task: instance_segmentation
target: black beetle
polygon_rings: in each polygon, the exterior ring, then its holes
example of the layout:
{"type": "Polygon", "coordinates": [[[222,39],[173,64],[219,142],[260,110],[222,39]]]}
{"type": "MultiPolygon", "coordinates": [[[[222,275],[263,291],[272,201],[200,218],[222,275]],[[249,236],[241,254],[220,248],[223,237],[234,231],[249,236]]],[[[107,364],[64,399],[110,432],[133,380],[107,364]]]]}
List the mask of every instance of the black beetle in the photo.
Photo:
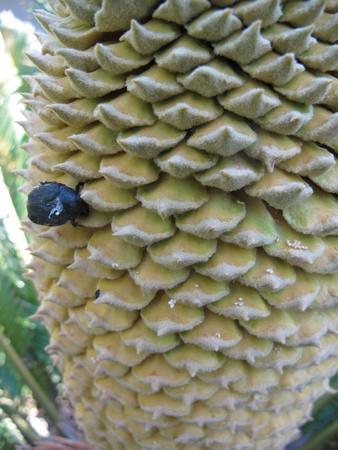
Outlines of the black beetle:
{"type": "Polygon", "coordinates": [[[64,225],[69,219],[74,227],[77,226],[75,218],[79,216],[84,218],[89,215],[89,206],[80,196],[79,189],[85,183],[80,183],[73,189],[61,183],[55,182],[44,181],[30,192],[28,196],[27,206],[28,216],[31,221],[37,224],[51,226],[64,225]]]}

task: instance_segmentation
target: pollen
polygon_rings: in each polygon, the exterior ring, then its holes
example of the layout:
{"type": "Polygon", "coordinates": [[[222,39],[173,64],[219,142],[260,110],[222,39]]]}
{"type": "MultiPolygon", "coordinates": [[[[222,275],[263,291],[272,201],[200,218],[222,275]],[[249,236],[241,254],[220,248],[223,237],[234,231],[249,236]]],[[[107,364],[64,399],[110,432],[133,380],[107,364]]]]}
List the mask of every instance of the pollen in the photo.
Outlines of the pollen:
{"type": "Polygon", "coordinates": [[[174,308],[176,303],[177,303],[177,301],[173,299],[170,299],[168,302],[169,305],[172,310],[174,308]]]}
{"type": "Polygon", "coordinates": [[[301,245],[301,241],[296,239],[294,239],[294,241],[287,240],[286,242],[288,246],[295,249],[306,250],[308,249],[308,246],[305,246],[301,245]]]}

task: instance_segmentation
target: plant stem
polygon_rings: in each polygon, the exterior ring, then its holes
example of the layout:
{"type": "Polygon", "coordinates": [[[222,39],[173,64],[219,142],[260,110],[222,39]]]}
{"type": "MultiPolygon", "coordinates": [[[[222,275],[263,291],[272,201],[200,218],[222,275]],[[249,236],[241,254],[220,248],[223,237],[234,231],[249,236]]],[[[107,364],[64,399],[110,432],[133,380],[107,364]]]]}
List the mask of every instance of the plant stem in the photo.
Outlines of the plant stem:
{"type": "Polygon", "coordinates": [[[22,377],[31,390],[34,397],[38,403],[46,412],[52,421],[56,424],[59,422],[60,418],[59,413],[57,408],[41,388],[37,382],[29,371],[25,366],[20,357],[10,343],[6,336],[0,331],[0,345],[3,349],[5,353],[19,372],[22,377]]]}
{"type": "Polygon", "coordinates": [[[2,397],[0,397],[0,407],[11,419],[15,424],[27,442],[32,445],[42,437],[35,431],[27,420],[24,415],[19,412],[17,407],[14,402],[10,399],[2,397]]]}
{"type": "Polygon", "coordinates": [[[303,446],[302,445],[302,450],[320,450],[327,442],[329,440],[333,437],[337,435],[338,435],[338,421],[336,421],[319,433],[315,435],[303,446]]]}

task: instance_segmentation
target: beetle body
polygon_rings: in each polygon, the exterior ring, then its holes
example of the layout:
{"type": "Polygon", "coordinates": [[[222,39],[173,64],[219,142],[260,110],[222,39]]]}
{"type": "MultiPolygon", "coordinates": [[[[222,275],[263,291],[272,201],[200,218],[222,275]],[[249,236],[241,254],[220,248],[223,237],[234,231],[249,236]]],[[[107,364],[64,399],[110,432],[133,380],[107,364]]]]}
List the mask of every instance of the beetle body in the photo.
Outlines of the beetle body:
{"type": "Polygon", "coordinates": [[[73,226],[77,226],[76,217],[86,218],[89,214],[89,206],[81,197],[79,191],[80,183],[75,190],[61,183],[45,181],[31,191],[28,196],[27,206],[28,216],[31,221],[37,224],[51,226],[63,225],[70,220],[73,226]]]}

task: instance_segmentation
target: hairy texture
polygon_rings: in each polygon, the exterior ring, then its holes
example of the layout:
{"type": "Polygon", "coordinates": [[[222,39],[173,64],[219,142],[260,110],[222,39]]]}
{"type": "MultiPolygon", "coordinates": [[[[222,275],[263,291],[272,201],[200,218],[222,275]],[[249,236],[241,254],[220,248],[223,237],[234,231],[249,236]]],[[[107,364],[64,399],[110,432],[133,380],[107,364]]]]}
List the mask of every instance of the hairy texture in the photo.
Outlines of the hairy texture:
{"type": "Polygon", "coordinates": [[[41,303],[35,317],[43,321],[52,336],[48,350],[63,373],[66,390],[89,446],[98,450],[199,450],[283,449],[309,417],[314,400],[330,390],[328,381],[337,368],[338,172],[338,91],[337,68],[338,10],[336,2],[325,0],[143,0],[48,0],[54,14],[40,10],[35,14],[47,33],[37,33],[43,50],[27,55],[43,74],[26,77],[32,92],[24,95],[26,121],[21,123],[31,138],[23,147],[31,155],[30,168],[19,172],[27,181],[22,190],[28,194],[40,181],[56,181],[71,187],[85,181],[81,196],[90,206],[90,216],[77,220],[81,226],[74,229],[70,224],[49,228],[24,221],[24,229],[32,235],[29,275],[38,287],[41,303]]]}

